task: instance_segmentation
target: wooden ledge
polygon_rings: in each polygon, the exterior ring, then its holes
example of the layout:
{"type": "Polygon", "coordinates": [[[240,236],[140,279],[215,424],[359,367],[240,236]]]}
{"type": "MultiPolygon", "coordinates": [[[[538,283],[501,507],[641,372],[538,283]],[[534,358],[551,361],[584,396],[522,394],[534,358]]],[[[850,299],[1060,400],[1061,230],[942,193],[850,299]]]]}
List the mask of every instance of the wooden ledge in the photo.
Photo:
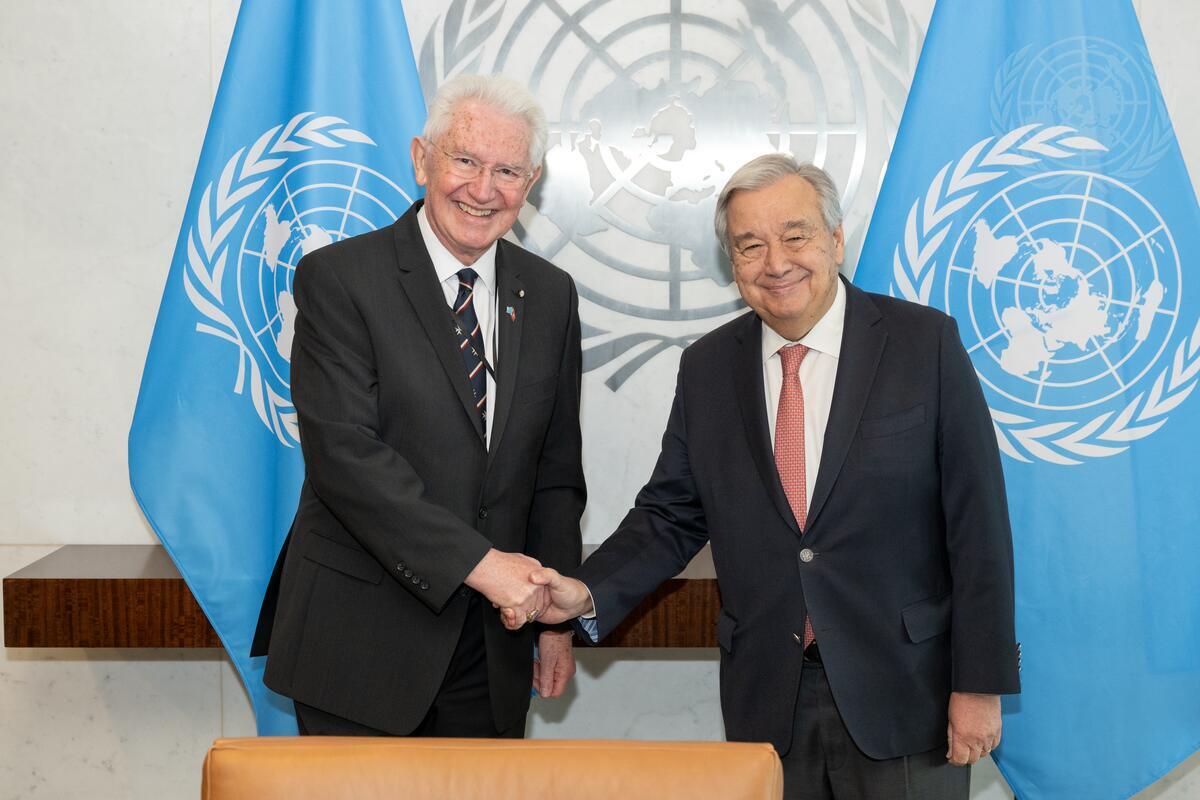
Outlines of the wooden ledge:
{"type": "MultiPolygon", "coordinates": [[[[218,648],[221,643],[164,549],[158,545],[67,545],[3,579],[5,647],[218,648]]],[[[609,647],[715,647],[715,622],[720,603],[711,557],[706,547],[678,578],[668,581],[643,601],[601,645],[609,647]]]]}

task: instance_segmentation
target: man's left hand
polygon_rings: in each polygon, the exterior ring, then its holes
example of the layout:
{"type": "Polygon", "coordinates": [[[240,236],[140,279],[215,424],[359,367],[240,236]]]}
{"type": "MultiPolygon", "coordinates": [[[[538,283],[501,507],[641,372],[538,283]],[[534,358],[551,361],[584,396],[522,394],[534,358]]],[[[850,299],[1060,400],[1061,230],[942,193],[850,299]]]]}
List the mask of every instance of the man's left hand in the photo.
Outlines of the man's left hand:
{"type": "Polygon", "coordinates": [[[947,760],[954,765],[971,765],[990,753],[1000,743],[1002,722],[1001,715],[1001,704],[999,695],[952,692],[949,703],[948,745],[947,760]]]}
{"type": "Polygon", "coordinates": [[[538,639],[539,658],[534,660],[533,687],[542,698],[555,698],[562,694],[576,669],[573,653],[572,631],[545,630],[540,633],[538,639]]]}

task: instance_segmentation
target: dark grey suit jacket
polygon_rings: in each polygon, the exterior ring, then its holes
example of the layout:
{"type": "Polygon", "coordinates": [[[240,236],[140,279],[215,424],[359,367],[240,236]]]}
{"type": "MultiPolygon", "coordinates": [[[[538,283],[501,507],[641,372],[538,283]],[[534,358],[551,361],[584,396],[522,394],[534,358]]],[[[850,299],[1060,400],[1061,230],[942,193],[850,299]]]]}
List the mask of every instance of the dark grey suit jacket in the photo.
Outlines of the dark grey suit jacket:
{"type": "Polygon", "coordinates": [[[834,696],[849,731],[860,749],[875,759],[911,754],[945,745],[949,692],[1011,693],[1018,691],[1011,541],[1001,466],[988,410],[953,320],[935,310],[859,290],[847,283],[847,312],[833,398],[818,475],[803,536],[785,499],[769,442],[762,377],[760,319],[752,312],[702,337],[683,353],[673,406],[655,471],[617,531],[575,573],[592,591],[603,637],[654,587],[677,573],[710,540],[723,606],[716,626],[721,653],[721,699],[728,739],[771,742],[782,752],[789,750],[802,656],[800,641],[806,609],[810,614],[834,696]]]}
{"type": "MultiPolygon", "coordinates": [[[[332,244],[303,258],[293,286],[299,310],[292,357],[293,399],[297,408],[306,475],[293,528],[266,596],[254,653],[269,652],[264,682],[277,692],[342,717],[395,734],[406,734],[418,725],[437,692],[463,626],[468,601],[462,581],[490,548],[526,553],[555,568],[572,569],[580,560],[579,522],[585,502],[579,421],[580,381],[580,327],[575,286],[566,272],[502,239],[497,257],[497,407],[488,451],[446,302],[417,225],[418,202],[394,226],[332,244]]],[[[526,713],[530,697],[533,632],[508,633],[485,601],[484,626],[493,715],[498,728],[509,728],[526,713]]]]}

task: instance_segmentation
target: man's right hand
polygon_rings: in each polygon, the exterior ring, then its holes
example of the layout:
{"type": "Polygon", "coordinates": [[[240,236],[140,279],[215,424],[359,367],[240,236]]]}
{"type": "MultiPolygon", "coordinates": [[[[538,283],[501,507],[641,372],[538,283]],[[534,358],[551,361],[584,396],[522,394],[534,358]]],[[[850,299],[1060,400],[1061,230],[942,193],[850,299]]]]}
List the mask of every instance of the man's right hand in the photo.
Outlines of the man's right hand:
{"type": "MultiPolygon", "coordinates": [[[[543,606],[542,613],[537,616],[538,621],[547,624],[555,624],[567,621],[591,612],[593,608],[591,595],[585,584],[575,579],[565,577],[552,568],[542,568],[532,572],[529,577],[532,582],[545,587],[547,604],[543,606]]],[[[501,617],[506,627],[511,630],[517,630],[528,621],[520,609],[501,605],[501,617]]]]}
{"type": "Polygon", "coordinates": [[[539,561],[523,554],[500,551],[494,548],[489,551],[464,580],[464,584],[482,594],[497,607],[514,610],[523,622],[529,617],[538,615],[549,603],[548,593],[545,586],[531,582],[531,574],[542,567],[539,561]]]}

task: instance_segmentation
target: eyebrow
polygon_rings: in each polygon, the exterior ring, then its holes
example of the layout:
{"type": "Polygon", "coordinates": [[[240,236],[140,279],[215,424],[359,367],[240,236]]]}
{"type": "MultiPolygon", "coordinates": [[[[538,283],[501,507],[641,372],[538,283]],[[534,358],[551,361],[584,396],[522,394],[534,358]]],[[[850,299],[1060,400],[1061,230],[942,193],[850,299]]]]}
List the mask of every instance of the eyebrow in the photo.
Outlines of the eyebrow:
{"type": "MultiPolygon", "coordinates": [[[[460,156],[469,158],[482,165],[484,162],[477,154],[465,149],[458,150],[447,150],[446,152],[453,156],[460,156]]],[[[491,165],[491,168],[495,169],[499,168],[510,169],[516,171],[531,171],[533,167],[525,167],[519,164],[503,162],[499,162],[491,165]]]]}
{"type": "MultiPolygon", "coordinates": [[[[798,230],[805,232],[813,230],[814,226],[810,221],[802,219],[786,221],[782,227],[783,232],[798,230]]],[[[746,232],[733,236],[732,240],[735,245],[751,240],[765,238],[751,232],[746,232]]]]}

